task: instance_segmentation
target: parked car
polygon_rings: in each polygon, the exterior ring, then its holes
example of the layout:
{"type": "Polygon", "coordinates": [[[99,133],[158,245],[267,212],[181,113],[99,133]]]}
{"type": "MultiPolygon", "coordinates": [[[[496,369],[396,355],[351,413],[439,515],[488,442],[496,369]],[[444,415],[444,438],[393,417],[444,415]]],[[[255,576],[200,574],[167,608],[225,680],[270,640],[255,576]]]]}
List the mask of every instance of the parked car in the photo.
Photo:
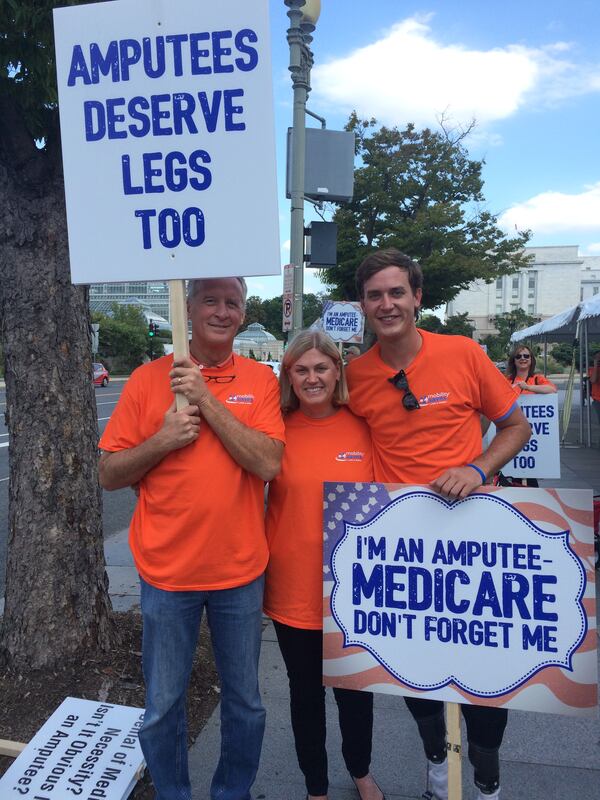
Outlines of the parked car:
{"type": "Polygon", "coordinates": [[[99,363],[93,363],[93,382],[94,386],[100,386],[104,387],[108,385],[109,381],[109,374],[103,364],[99,363]]]}
{"type": "Polygon", "coordinates": [[[505,361],[496,361],[498,362],[494,362],[496,367],[502,372],[504,373],[506,372],[507,362],[505,361]]]}
{"type": "Polygon", "coordinates": [[[280,373],[280,369],[281,365],[279,361],[264,361],[262,362],[258,362],[264,364],[274,371],[274,375],[278,378],[280,373]]]}

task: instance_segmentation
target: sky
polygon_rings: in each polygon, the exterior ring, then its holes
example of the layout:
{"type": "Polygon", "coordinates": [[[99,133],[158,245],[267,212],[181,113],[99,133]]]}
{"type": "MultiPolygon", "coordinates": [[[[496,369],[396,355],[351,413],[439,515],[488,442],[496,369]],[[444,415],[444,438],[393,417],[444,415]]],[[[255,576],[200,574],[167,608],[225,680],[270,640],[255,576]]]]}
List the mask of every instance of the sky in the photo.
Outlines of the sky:
{"type": "MultiPolygon", "coordinates": [[[[342,129],[353,109],[363,118],[374,118],[388,126],[438,127],[440,114],[458,127],[475,119],[478,125],[465,143],[471,157],[484,160],[483,177],[487,209],[498,216],[500,226],[510,234],[515,228],[532,230],[530,245],[580,245],[580,254],[600,255],[600,166],[598,133],[600,120],[600,54],[596,46],[600,24],[600,4],[595,0],[488,0],[369,0],[321,0],[321,13],[313,38],[314,67],[308,108],[327,119],[327,128],[342,129]]],[[[286,33],[289,21],[284,0],[270,0],[274,96],[279,184],[279,208],[282,265],[289,261],[290,210],[284,187],[286,130],[291,125],[293,93],[288,69],[289,55],[286,33]]],[[[282,278],[249,278],[249,292],[268,298],[282,293],[282,278]]],[[[314,269],[305,272],[305,291],[323,291],[314,269]]],[[[306,220],[317,218],[306,203],[306,220]]],[[[307,118],[309,127],[320,123],[307,118]]]]}

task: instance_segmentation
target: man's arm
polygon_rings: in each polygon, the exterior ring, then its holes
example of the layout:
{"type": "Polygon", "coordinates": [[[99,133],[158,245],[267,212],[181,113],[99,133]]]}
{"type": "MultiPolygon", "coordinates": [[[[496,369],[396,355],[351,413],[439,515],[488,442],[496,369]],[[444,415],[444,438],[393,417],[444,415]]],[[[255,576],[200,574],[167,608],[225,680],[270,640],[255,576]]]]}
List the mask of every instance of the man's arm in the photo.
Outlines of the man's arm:
{"type": "Polygon", "coordinates": [[[191,404],[197,405],[203,418],[219,438],[221,442],[232,458],[245,470],[267,482],[271,480],[279,474],[284,447],[283,442],[272,438],[260,431],[251,428],[241,422],[220,402],[210,393],[199,369],[190,359],[176,362],[170,374],[172,392],[183,394],[191,404]]]}
{"type": "MultiPolygon", "coordinates": [[[[509,416],[502,420],[496,422],[497,433],[486,450],[471,463],[480,469],[487,478],[496,472],[520,451],[531,436],[531,428],[520,408],[516,407],[509,416]]],[[[451,498],[461,498],[465,497],[484,483],[478,471],[471,466],[463,465],[450,468],[440,475],[431,485],[432,490],[451,498]]]]}
{"type": "Polygon", "coordinates": [[[165,415],[163,424],[160,430],[138,446],[114,452],[102,452],[99,464],[100,485],[107,490],[116,490],[138,483],[146,473],[159,463],[166,455],[191,443],[198,437],[200,426],[199,409],[191,405],[177,412],[174,402],[165,415]]]}

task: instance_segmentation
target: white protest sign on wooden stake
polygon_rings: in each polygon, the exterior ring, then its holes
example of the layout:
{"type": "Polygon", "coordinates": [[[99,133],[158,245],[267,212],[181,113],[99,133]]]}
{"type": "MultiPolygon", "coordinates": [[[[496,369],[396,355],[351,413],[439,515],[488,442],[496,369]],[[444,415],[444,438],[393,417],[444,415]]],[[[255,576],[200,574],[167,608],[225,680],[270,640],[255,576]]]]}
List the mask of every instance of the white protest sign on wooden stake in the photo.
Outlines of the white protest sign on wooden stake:
{"type": "Polygon", "coordinates": [[[275,141],[268,0],[222,0],[218,3],[200,3],[195,0],[119,0],[54,9],[57,76],[72,282],[79,283],[221,277],[280,274],[275,141]],[[244,258],[231,258],[231,248],[243,246],[244,258]]]}
{"type": "Polygon", "coordinates": [[[69,697],[65,699],[19,754],[21,747],[18,743],[7,742],[6,751],[16,759],[0,779],[0,797],[4,800],[15,800],[24,796],[39,800],[62,800],[69,797],[103,798],[107,800],[126,800],[144,769],[144,761],[138,738],[144,715],[143,709],[69,697]]]}
{"type": "Polygon", "coordinates": [[[460,705],[456,703],[445,703],[446,712],[448,775],[448,796],[449,800],[462,800],[461,747],[461,726],[460,722],[461,716],[460,705]]]}
{"type": "Polygon", "coordinates": [[[323,682],[328,686],[384,692],[462,704],[493,705],[546,713],[592,716],[597,709],[596,619],[589,609],[595,608],[591,490],[507,488],[484,487],[460,501],[450,501],[424,487],[389,484],[324,483],[324,542],[323,553],[324,641],[323,682]],[[354,653],[361,647],[360,660],[354,653]]]}
{"type": "MultiPolygon", "coordinates": [[[[172,329],[173,347],[173,357],[175,361],[189,358],[189,348],[187,306],[185,287],[185,281],[181,280],[169,280],[170,304],[170,312],[172,329]]],[[[178,411],[190,404],[185,395],[178,393],[176,396],[176,407],[178,411]]]]}
{"type": "MultiPolygon", "coordinates": [[[[560,460],[558,394],[531,394],[521,394],[518,398],[518,402],[531,427],[531,437],[520,452],[500,468],[504,475],[521,478],[550,479],[560,478],[561,474],[560,460]]],[[[484,438],[484,447],[488,447],[496,432],[496,427],[492,422],[484,438]]]]}

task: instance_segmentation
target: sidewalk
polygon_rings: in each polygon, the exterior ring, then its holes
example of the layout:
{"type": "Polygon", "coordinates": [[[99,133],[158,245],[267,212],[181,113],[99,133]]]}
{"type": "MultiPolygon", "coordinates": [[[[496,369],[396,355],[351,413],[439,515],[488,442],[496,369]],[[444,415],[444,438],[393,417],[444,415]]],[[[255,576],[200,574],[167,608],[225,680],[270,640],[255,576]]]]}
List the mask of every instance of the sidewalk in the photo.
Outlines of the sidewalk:
{"type": "MultiPolygon", "coordinates": [[[[560,716],[511,711],[502,751],[502,800],[573,800],[577,798],[600,798],[600,724],[597,716],[585,720],[560,716]]],[[[254,800],[304,800],[306,793],[295,755],[289,720],[289,700],[286,674],[271,623],[264,629],[260,674],[263,701],[267,711],[267,724],[260,769],[253,791],[254,800]]],[[[425,762],[415,725],[401,698],[375,694],[375,719],[372,769],[388,800],[416,800],[425,788],[425,762]]],[[[139,591],[128,548],[126,531],[108,539],[105,547],[114,608],[128,608],[138,602],[139,591]]],[[[219,710],[218,706],[189,753],[194,800],[209,800],[209,785],[219,754],[219,710]]],[[[568,488],[589,488],[600,494],[600,451],[567,446],[561,450],[562,480],[540,483],[568,488]]],[[[343,765],[336,710],[332,694],[328,690],[328,747],[330,766],[330,800],[357,800],[357,794],[343,765]]],[[[463,757],[463,797],[468,800],[474,796],[471,767],[463,757]]],[[[599,594],[600,573],[595,585],[599,594]]]]}

